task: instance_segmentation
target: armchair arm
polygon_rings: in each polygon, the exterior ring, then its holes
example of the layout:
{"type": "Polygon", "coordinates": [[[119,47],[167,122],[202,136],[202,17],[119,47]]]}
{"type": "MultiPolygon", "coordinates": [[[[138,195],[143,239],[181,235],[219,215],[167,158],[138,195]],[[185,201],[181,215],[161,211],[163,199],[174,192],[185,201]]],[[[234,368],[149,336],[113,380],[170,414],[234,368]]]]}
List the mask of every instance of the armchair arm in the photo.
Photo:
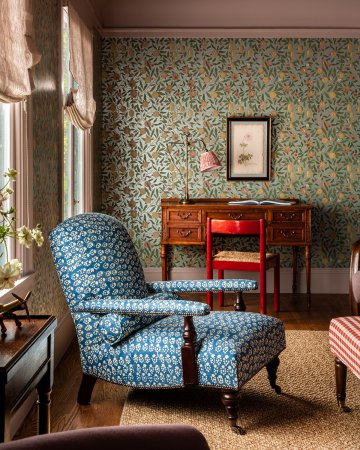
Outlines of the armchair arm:
{"type": "Polygon", "coordinates": [[[244,279],[226,279],[222,280],[184,280],[164,281],[148,282],[146,285],[150,293],[169,292],[188,292],[192,293],[197,292],[235,292],[253,290],[257,289],[258,285],[256,281],[244,279]]]}
{"type": "Polygon", "coordinates": [[[352,245],[351,259],[350,264],[350,277],[349,296],[350,308],[351,314],[356,315],[360,315],[360,304],[359,302],[360,298],[359,275],[355,275],[360,271],[360,239],[352,245]]]}
{"type": "Polygon", "coordinates": [[[165,300],[154,299],[151,297],[141,299],[101,299],[82,302],[71,309],[74,312],[86,312],[100,314],[115,313],[129,315],[156,315],[165,316],[170,315],[193,316],[202,316],[210,313],[210,309],[208,305],[199,302],[183,300],[173,300],[175,299],[165,300]]]}

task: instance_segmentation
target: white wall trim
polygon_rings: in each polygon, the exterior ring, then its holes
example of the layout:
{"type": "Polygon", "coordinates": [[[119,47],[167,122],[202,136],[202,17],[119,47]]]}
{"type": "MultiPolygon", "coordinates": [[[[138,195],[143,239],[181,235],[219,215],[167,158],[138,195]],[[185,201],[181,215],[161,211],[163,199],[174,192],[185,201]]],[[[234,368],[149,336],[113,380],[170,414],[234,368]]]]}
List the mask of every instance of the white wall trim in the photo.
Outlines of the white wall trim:
{"type": "Polygon", "coordinates": [[[360,38],[360,28],[101,28],[99,31],[102,37],[108,37],[159,38],[165,37],[174,38],[200,38],[204,37],[211,38],[360,38]]]}
{"type": "MultiPolygon", "coordinates": [[[[313,268],[311,271],[311,292],[315,294],[318,293],[324,294],[331,293],[347,294],[349,287],[349,268],[313,268]]],[[[184,268],[173,268],[171,271],[171,279],[206,279],[205,268],[192,268],[186,267],[184,268]]],[[[282,293],[292,293],[292,268],[282,268],[280,277],[282,293]]],[[[161,280],[161,268],[144,268],[146,281],[156,281],[161,280]]],[[[302,293],[306,293],[306,274],[305,269],[300,269],[298,276],[298,292],[302,293]]],[[[273,289],[273,275],[271,269],[267,276],[267,288],[270,293],[273,289]]],[[[258,273],[244,272],[240,274],[240,278],[246,278],[258,280],[258,273]]],[[[234,271],[227,271],[224,275],[228,278],[239,278],[239,273],[234,271]]]]}

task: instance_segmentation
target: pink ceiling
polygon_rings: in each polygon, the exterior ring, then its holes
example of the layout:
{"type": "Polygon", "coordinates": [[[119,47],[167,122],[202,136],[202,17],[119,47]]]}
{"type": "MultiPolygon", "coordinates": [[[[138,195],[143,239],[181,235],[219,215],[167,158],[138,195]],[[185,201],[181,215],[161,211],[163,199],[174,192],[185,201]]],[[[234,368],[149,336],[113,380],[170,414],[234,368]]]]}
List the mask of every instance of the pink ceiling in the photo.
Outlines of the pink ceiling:
{"type": "Polygon", "coordinates": [[[216,28],[220,29],[273,28],[318,28],[335,29],[360,28],[360,0],[88,0],[88,4],[93,9],[101,28],[145,29],[150,28],[168,28],[216,28]]]}

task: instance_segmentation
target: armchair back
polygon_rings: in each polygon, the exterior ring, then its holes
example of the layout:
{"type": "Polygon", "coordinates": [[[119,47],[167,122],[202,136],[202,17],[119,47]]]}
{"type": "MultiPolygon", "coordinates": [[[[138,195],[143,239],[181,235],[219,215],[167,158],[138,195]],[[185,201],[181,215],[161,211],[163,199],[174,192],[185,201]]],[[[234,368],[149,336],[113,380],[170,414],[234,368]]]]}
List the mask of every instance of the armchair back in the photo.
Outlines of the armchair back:
{"type": "Polygon", "coordinates": [[[69,218],[55,228],[49,235],[50,244],[55,263],[66,300],[70,309],[81,302],[91,300],[117,298],[143,298],[148,295],[142,266],[128,232],[117,219],[103,214],[95,213],[86,213],[69,218]]]}

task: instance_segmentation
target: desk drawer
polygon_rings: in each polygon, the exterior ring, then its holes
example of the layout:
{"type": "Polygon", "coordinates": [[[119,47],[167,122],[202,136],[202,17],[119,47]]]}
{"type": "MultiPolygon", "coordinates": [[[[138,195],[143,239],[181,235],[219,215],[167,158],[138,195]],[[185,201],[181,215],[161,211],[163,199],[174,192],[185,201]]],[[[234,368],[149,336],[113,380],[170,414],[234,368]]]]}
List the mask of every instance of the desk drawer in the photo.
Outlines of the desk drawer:
{"type": "Polygon", "coordinates": [[[191,222],[201,223],[201,210],[172,209],[168,209],[166,212],[167,220],[168,224],[170,222],[182,222],[186,223],[191,222]]]}
{"type": "Polygon", "coordinates": [[[268,230],[271,238],[267,240],[273,244],[280,243],[284,244],[285,242],[292,243],[296,243],[305,242],[305,227],[300,227],[296,228],[296,227],[287,228],[283,227],[275,228],[277,227],[269,227],[268,230]]]}
{"type": "Polygon", "coordinates": [[[207,216],[213,219],[224,220],[256,220],[260,219],[265,218],[265,211],[254,210],[244,211],[237,211],[221,210],[219,211],[213,211],[209,212],[207,216]]]}
{"type": "Polygon", "coordinates": [[[202,235],[201,231],[202,229],[201,225],[193,225],[189,224],[187,225],[181,226],[181,223],[176,225],[172,225],[168,226],[167,230],[168,234],[167,239],[170,243],[179,243],[177,244],[185,243],[202,242],[202,235]]]}
{"type": "Polygon", "coordinates": [[[272,222],[274,223],[295,222],[303,222],[305,221],[304,212],[299,210],[283,210],[279,211],[277,210],[273,210],[272,215],[272,222]]]}

